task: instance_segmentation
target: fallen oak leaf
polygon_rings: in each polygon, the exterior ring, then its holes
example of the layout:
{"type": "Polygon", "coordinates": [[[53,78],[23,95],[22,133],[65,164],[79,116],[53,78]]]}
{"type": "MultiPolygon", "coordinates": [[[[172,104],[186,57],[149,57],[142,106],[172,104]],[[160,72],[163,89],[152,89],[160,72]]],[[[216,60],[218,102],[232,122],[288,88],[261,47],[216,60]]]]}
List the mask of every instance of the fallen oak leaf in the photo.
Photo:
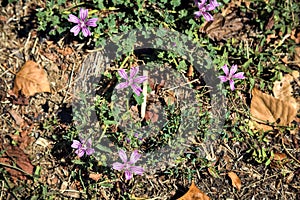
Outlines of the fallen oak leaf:
{"type": "Polygon", "coordinates": [[[195,185],[194,181],[193,181],[187,193],[186,193],[181,197],[177,200],[210,200],[210,198],[195,185]]]}
{"type": "Polygon", "coordinates": [[[20,90],[26,97],[32,96],[37,93],[46,92],[50,92],[50,85],[48,80],[47,75],[43,68],[40,68],[38,64],[36,62],[29,60],[23,65],[21,69],[16,75],[16,77],[14,83],[13,93],[18,96],[20,90]]]}
{"type": "Polygon", "coordinates": [[[268,125],[268,123],[273,123],[276,125],[284,126],[288,126],[295,118],[297,113],[297,110],[291,105],[289,103],[276,98],[270,95],[265,94],[258,90],[259,89],[254,88],[252,91],[252,96],[253,96],[251,101],[250,108],[251,118],[257,122],[255,125],[256,127],[265,131],[271,130],[273,129],[271,125],[268,125]]]}
{"type": "Polygon", "coordinates": [[[239,192],[242,186],[240,178],[235,174],[237,173],[232,172],[228,172],[228,175],[231,180],[232,184],[233,188],[234,186],[239,192]]]}
{"type": "MultiPolygon", "coordinates": [[[[294,80],[294,77],[292,75],[288,74],[287,74],[280,80],[282,81],[275,81],[273,87],[273,93],[275,98],[288,102],[289,102],[297,111],[299,106],[296,100],[292,95],[293,91],[293,89],[290,83],[294,80]]],[[[296,78],[298,78],[297,76],[296,78]]]]}

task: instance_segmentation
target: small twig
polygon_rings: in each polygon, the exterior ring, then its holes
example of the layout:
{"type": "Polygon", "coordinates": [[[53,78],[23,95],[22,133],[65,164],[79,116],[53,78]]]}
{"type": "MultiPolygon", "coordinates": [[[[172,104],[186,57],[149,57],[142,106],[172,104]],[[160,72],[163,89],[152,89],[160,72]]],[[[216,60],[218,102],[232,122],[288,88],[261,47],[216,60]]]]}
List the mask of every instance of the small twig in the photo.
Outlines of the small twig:
{"type": "Polygon", "coordinates": [[[68,83],[65,94],[61,102],[61,106],[63,104],[65,100],[69,89],[72,82],[72,78],[74,73],[74,68],[75,64],[73,64],[70,76],[68,82],[68,83]]]}
{"type": "Polygon", "coordinates": [[[283,137],[281,139],[283,147],[286,153],[295,161],[299,164],[300,164],[300,161],[296,158],[289,152],[284,144],[283,137]]]}
{"type": "Polygon", "coordinates": [[[0,199],[2,199],[4,190],[4,181],[2,181],[2,187],[1,192],[0,199]]]}
{"type": "MultiPolygon", "coordinates": [[[[147,86],[148,82],[147,80],[143,82],[143,95],[144,99],[143,97],[143,102],[141,106],[141,118],[143,119],[145,116],[147,101],[146,103],[147,97],[147,86]]],[[[144,70],[143,71],[143,76],[147,76],[148,78],[148,71],[144,70]]]]}
{"type": "MultiPolygon", "coordinates": [[[[187,83],[181,84],[181,85],[170,88],[163,89],[166,90],[173,90],[177,88],[182,87],[186,85],[191,84],[195,82],[198,82],[200,80],[198,79],[194,79],[194,80],[187,83]]],[[[207,87],[208,87],[208,86],[207,85],[207,87]]]]}

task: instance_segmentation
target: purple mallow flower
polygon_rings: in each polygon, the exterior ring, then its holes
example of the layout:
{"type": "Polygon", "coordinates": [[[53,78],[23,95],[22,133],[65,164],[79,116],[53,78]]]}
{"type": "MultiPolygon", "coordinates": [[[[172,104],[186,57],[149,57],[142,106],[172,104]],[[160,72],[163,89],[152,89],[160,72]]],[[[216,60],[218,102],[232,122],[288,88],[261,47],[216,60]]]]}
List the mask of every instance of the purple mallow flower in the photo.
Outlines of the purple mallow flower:
{"type": "Polygon", "coordinates": [[[127,75],[124,69],[119,70],[118,72],[121,77],[127,81],[119,83],[116,87],[116,89],[123,89],[130,86],[136,95],[137,94],[139,97],[142,90],[137,84],[140,84],[147,80],[147,76],[136,76],[139,70],[139,68],[138,66],[130,69],[130,76],[127,75]]]}
{"type": "Polygon", "coordinates": [[[144,171],[143,167],[133,165],[140,159],[141,155],[142,154],[139,154],[137,150],[134,150],[131,155],[129,162],[127,156],[124,150],[119,150],[119,156],[123,162],[124,163],[121,163],[117,162],[113,163],[113,169],[120,171],[124,170],[125,172],[125,176],[126,180],[130,180],[133,176],[133,174],[142,175],[144,171]]]}
{"type": "Polygon", "coordinates": [[[74,33],[74,36],[77,36],[82,29],[82,32],[85,37],[90,36],[91,36],[91,33],[88,27],[91,26],[91,27],[95,27],[97,26],[96,21],[99,19],[97,18],[87,19],[88,15],[88,9],[86,9],[80,8],[79,16],[80,16],[79,18],[72,14],[69,15],[68,21],[71,22],[78,24],[76,25],[69,31],[74,33]]]}
{"type": "Polygon", "coordinates": [[[206,21],[211,21],[213,20],[213,16],[207,11],[212,11],[212,10],[221,5],[215,0],[210,0],[208,5],[206,2],[208,0],[201,0],[201,2],[198,1],[200,0],[194,0],[195,3],[199,10],[200,11],[198,11],[194,13],[196,17],[197,18],[198,18],[202,15],[206,21]]]}
{"type": "Polygon", "coordinates": [[[230,72],[226,64],[222,67],[222,68],[225,74],[225,76],[221,76],[217,77],[220,78],[221,82],[224,82],[229,81],[230,87],[232,91],[235,89],[234,83],[234,79],[242,79],[246,78],[244,76],[244,72],[240,72],[236,73],[237,69],[237,65],[232,65],[231,70],[230,68],[230,72]]]}
{"type": "Polygon", "coordinates": [[[89,155],[93,154],[95,151],[92,147],[91,149],[92,143],[91,139],[90,137],[87,141],[81,138],[80,137],[80,141],[76,140],[73,140],[73,144],[70,146],[73,148],[78,149],[74,152],[80,157],[82,157],[84,154],[89,155]]]}

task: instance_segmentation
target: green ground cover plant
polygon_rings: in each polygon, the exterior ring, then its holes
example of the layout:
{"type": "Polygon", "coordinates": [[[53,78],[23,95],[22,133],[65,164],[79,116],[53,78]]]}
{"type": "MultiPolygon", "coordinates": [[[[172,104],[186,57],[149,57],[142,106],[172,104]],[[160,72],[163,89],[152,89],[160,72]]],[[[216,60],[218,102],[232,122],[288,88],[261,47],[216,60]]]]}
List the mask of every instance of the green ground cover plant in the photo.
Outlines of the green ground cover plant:
{"type": "Polygon", "coordinates": [[[68,1],[62,0],[40,1],[33,0],[20,2],[10,1],[4,2],[0,13],[1,33],[6,42],[0,46],[4,53],[1,57],[1,120],[3,124],[0,137],[0,199],[192,199],[201,194],[200,199],[295,199],[299,198],[299,111],[299,55],[300,32],[299,27],[300,5],[297,1],[199,0],[191,1],[167,0],[114,0],[68,1]],[[27,22],[14,20],[14,11],[25,5],[32,17],[27,22]],[[16,51],[11,44],[17,44],[21,47],[16,51]],[[30,59],[32,64],[23,64],[30,59]],[[193,189],[195,182],[199,189],[193,189]]]}

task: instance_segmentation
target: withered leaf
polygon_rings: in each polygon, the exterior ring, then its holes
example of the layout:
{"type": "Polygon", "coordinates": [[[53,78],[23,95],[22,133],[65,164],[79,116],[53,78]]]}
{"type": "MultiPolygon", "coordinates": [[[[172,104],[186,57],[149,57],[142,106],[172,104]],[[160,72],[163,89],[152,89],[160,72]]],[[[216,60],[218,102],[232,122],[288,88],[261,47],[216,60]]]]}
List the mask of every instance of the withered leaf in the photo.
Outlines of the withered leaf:
{"type": "MultiPolygon", "coordinates": [[[[30,161],[28,157],[23,151],[22,149],[17,146],[5,145],[3,145],[3,150],[4,148],[5,152],[1,158],[1,161],[9,165],[13,165],[12,162],[12,161],[20,168],[27,173],[31,175],[33,174],[33,170],[34,168],[30,161]]],[[[23,173],[14,169],[8,168],[5,169],[11,174],[11,175],[15,180],[19,178],[24,179],[22,180],[26,179],[26,178],[23,173]]]]}
{"type": "Polygon", "coordinates": [[[272,126],[266,124],[269,123],[273,123],[276,125],[286,126],[290,124],[295,117],[296,117],[297,111],[294,107],[287,102],[281,100],[271,96],[272,95],[265,94],[258,90],[259,89],[254,88],[252,91],[253,96],[251,101],[250,110],[252,117],[257,123],[256,122],[256,127],[265,131],[270,130],[272,130],[272,126]]]}
{"type": "Polygon", "coordinates": [[[200,32],[203,32],[208,34],[208,35],[210,39],[218,41],[225,40],[239,33],[239,31],[243,28],[244,24],[244,21],[246,21],[246,18],[238,18],[234,12],[233,12],[224,17],[223,15],[218,13],[214,15],[214,20],[205,22],[201,28],[200,27],[200,32]]]}
{"type": "Polygon", "coordinates": [[[240,178],[235,174],[237,173],[232,172],[228,172],[228,175],[231,180],[232,184],[233,187],[237,188],[238,192],[240,190],[242,185],[241,182],[240,178]]]}
{"type": "Polygon", "coordinates": [[[16,75],[16,77],[14,83],[13,93],[17,95],[21,89],[21,91],[26,97],[32,96],[37,93],[46,92],[50,92],[50,85],[48,80],[47,75],[43,68],[40,68],[38,64],[33,61],[29,60],[23,65],[21,69],[16,75]]]}
{"type": "Polygon", "coordinates": [[[210,200],[210,198],[203,192],[198,188],[197,187],[193,181],[192,183],[187,193],[186,193],[181,197],[177,200],[210,200]]]}

